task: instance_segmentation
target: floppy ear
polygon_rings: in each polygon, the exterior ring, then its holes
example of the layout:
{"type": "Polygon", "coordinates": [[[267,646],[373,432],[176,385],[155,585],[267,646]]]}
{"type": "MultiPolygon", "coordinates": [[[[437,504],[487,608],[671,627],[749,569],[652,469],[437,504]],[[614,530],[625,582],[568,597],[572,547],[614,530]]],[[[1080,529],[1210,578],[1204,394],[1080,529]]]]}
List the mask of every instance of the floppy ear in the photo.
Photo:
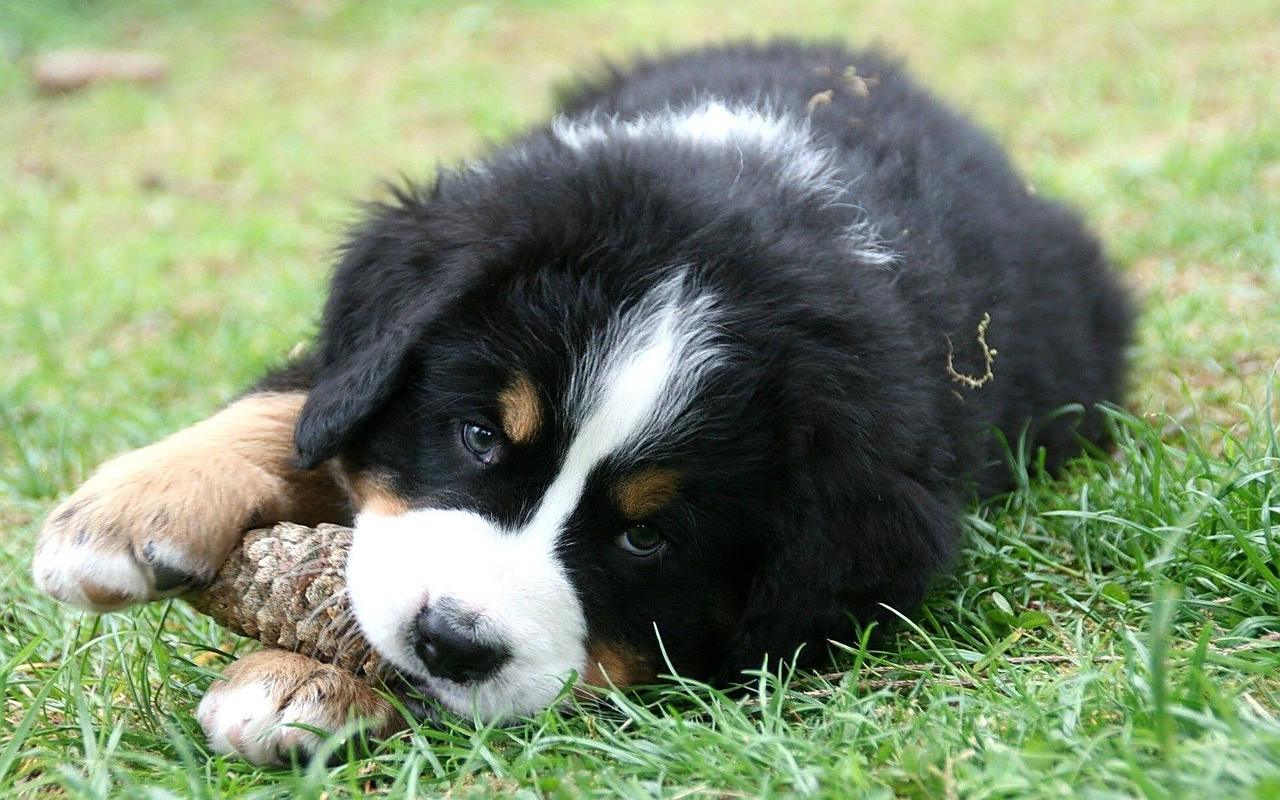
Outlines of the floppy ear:
{"type": "Polygon", "coordinates": [[[297,422],[294,437],[299,464],[304,469],[311,469],[337,453],[356,430],[388,399],[398,382],[403,363],[413,338],[406,329],[387,336],[320,368],[297,422]]]}
{"type": "Polygon", "coordinates": [[[930,576],[950,561],[958,512],[948,491],[932,491],[906,474],[880,475],[876,486],[857,491],[828,493],[820,487],[797,488],[798,495],[781,505],[789,516],[780,520],[754,577],[744,612],[738,623],[715,683],[724,687],[744,681],[743,671],[759,669],[767,655],[770,669],[783,661],[802,667],[819,663],[827,654],[829,640],[852,642],[856,624],[887,621],[894,616],[881,603],[907,613],[921,601],[930,576]]]}
{"type": "Polygon", "coordinates": [[[335,455],[358,430],[389,398],[399,384],[407,356],[428,325],[473,282],[475,271],[456,247],[448,257],[438,257],[435,253],[449,249],[430,238],[426,209],[422,199],[408,190],[396,192],[397,205],[375,206],[369,220],[351,236],[333,278],[322,321],[314,380],[294,431],[299,464],[306,470],[335,455]]]}

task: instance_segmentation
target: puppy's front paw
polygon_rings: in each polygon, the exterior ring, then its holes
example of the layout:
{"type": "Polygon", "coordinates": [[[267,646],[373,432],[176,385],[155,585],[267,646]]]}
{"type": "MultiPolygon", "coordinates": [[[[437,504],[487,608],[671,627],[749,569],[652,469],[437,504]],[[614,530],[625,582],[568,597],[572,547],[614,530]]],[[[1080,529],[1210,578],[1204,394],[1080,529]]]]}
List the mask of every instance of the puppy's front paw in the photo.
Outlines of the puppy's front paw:
{"type": "Polygon", "coordinates": [[[228,496],[224,487],[238,478],[212,472],[199,453],[183,453],[170,439],[111,460],[48,517],[39,536],[32,570],[37,585],[52,597],[99,613],[176,594],[210,581],[249,520],[241,498],[228,496]]]}
{"type": "Polygon", "coordinates": [[[51,514],[40,535],[32,572],[42,590],[57,598],[99,612],[181,593],[210,581],[246,528],[287,518],[303,523],[340,519],[346,502],[325,470],[299,471],[294,464],[293,429],[306,395],[300,393],[262,393],[246,396],[213,416],[148,447],[125,454],[103,465],[85,485],[51,514]]]}
{"type": "Polygon", "coordinates": [[[258,765],[285,765],[293,756],[305,761],[313,756],[322,739],[307,728],[334,732],[353,719],[364,719],[372,736],[386,736],[398,728],[393,708],[365,683],[344,669],[286,651],[266,650],[247,655],[228,667],[221,678],[212,685],[198,706],[197,717],[214,752],[239,756],[258,765]]]}

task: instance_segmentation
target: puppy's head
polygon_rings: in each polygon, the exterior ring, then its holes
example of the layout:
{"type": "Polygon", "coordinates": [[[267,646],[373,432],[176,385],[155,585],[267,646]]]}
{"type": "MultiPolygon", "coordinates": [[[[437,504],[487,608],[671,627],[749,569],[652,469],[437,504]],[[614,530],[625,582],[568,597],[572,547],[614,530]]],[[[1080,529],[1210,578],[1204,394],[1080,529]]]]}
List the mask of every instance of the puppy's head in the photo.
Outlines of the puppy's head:
{"type": "Polygon", "coordinates": [[[732,498],[733,475],[747,481],[759,458],[738,455],[742,447],[768,448],[761,434],[742,430],[742,412],[715,399],[743,391],[733,373],[733,347],[719,326],[717,301],[678,268],[625,302],[580,296],[578,280],[567,277],[464,302],[433,325],[400,366],[399,384],[342,450],[340,459],[359,507],[347,578],[355,611],[366,636],[392,662],[453,710],[490,716],[531,711],[551,703],[573,672],[592,682],[645,683],[666,670],[662,648],[686,670],[705,675],[717,666],[745,595],[744,539],[734,534],[749,522],[748,503],[732,498]]]}
{"type": "MultiPolygon", "coordinates": [[[[900,526],[935,527],[933,500],[920,490],[916,509],[899,510],[900,487],[867,466],[878,426],[865,409],[851,417],[848,403],[900,403],[867,358],[886,349],[873,332],[853,344],[834,325],[859,324],[858,314],[817,299],[832,289],[797,262],[848,261],[837,240],[827,255],[759,220],[760,205],[789,203],[807,231],[838,208],[784,186],[726,205],[725,185],[743,185],[741,147],[709,160],[704,148],[634,147],[619,155],[547,139],[483,167],[443,177],[429,196],[405,192],[356,233],[335,276],[320,341],[320,370],[297,428],[297,446],[305,464],[336,458],[358,506],[347,580],[358,622],[378,651],[448,708],[489,718],[541,709],[556,698],[571,675],[622,685],[649,682],[672,666],[685,676],[732,678],[767,654],[788,657],[797,645],[824,641],[860,603],[870,604],[897,563],[925,559],[900,526]],[[892,529],[859,531],[861,513],[893,517],[892,529]],[[859,510],[852,497],[864,490],[881,505],[859,510]],[[899,554],[883,553],[892,539],[902,539],[899,554]]],[[[764,154],[759,172],[780,171],[764,154]]]]}

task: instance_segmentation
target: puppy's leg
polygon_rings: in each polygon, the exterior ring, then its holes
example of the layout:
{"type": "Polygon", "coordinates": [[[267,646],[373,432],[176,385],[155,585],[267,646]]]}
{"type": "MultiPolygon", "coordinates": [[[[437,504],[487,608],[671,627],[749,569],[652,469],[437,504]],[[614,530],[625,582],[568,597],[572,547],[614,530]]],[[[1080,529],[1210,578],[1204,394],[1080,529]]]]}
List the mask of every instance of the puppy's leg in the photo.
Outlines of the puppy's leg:
{"type": "Polygon", "coordinates": [[[214,751],[226,755],[237,755],[255,764],[288,764],[292,755],[304,761],[313,756],[321,738],[298,725],[334,732],[353,719],[365,719],[369,735],[380,738],[395,732],[404,724],[391,705],[354,675],[336,666],[321,663],[301,655],[281,650],[263,650],[246,656],[231,664],[209,689],[197,708],[197,717],[214,751]]]}
{"type": "Polygon", "coordinates": [[[209,581],[246,528],[286,520],[307,524],[343,520],[347,514],[345,493],[338,487],[327,466],[304,472],[294,465],[293,429],[306,396],[303,391],[260,391],[241,398],[213,416],[148,447],[127,453],[104,464],[82,487],[51,513],[39,536],[32,572],[39,587],[54,597],[97,612],[173,595],[209,581]]]}

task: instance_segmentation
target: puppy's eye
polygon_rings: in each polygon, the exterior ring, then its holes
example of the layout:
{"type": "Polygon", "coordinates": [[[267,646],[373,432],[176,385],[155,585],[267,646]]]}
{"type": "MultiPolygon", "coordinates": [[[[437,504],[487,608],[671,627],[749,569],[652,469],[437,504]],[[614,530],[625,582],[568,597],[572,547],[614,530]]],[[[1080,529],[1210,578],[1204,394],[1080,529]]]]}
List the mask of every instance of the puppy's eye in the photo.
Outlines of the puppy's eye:
{"type": "Polygon", "coordinates": [[[501,434],[481,425],[474,423],[463,423],[460,434],[463,445],[478,459],[487,464],[491,462],[496,457],[498,449],[503,442],[501,434]]]}
{"type": "Polygon", "coordinates": [[[663,537],[656,529],[644,524],[638,524],[630,527],[621,533],[614,542],[618,547],[637,557],[648,557],[654,555],[664,547],[666,543],[663,537]]]}

